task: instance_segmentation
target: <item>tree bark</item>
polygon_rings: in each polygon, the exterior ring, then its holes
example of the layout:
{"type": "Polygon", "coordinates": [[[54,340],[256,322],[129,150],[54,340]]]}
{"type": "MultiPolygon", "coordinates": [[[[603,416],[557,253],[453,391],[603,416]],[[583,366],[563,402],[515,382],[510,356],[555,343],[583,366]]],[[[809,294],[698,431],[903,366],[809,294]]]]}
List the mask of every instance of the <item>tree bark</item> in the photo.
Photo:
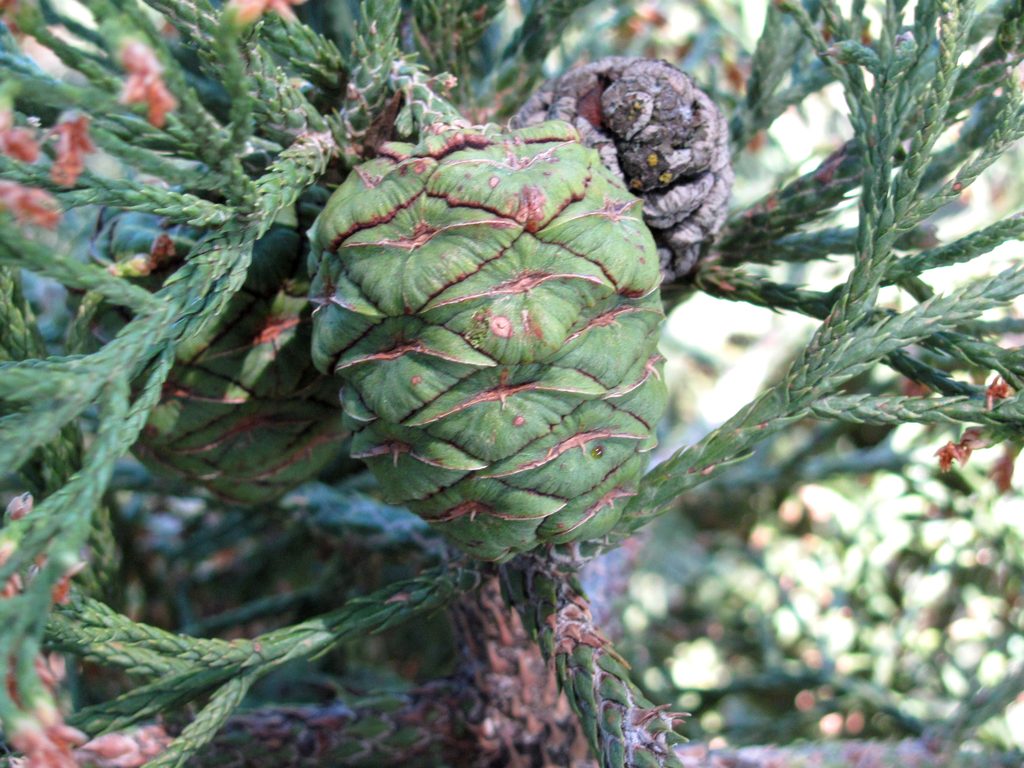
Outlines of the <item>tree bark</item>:
{"type": "Polygon", "coordinates": [[[468,595],[453,608],[453,616],[469,686],[477,694],[478,702],[466,716],[466,725],[476,738],[475,754],[453,755],[452,765],[470,768],[532,768],[544,766],[575,768],[590,768],[595,765],[579,722],[558,686],[552,669],[542,656],[536,643],[527,633],[518,614],[503,599],[497,575],[491,575],[475,593],[468,595]]]}

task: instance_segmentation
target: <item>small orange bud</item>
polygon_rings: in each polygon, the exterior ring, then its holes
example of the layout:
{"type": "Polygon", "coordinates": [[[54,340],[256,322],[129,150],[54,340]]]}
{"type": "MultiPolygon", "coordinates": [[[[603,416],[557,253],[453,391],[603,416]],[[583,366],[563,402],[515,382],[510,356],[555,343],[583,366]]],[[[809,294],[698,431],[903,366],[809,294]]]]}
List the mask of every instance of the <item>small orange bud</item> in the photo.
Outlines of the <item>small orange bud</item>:
{"type": "Polygon", "coordinates": [[[995,401],[1007,398],[1013,393],[1008,383],[1002,377],[997,375],[989,385],[986,390],[986,410],[992,410],[995,401]]]}
{"type": "Polygon", "coordinates": [[[39,154],[39,147],[32,130],[28,128],[14,126],[14,120],[13,113],[9,110],[0,110],[0,153],[28,163],[35,162],[39,154]]]}
{"type": "Polygon", "coordinates": [[[84,169],[84,155],[96,149],[88,134],[89,116],[82,115],[74,119],[67,119],[54,126],[51,133],[57,137],[56,157],[51,170],[51,177],[55,183],[66,186],[73,186],[84,169]]]}
{"type": "Polygon", "coordinates": [[[236,22],[243,27],[253,23],[266,13],[271,12],[276,14],[286,21],[291,22],[297,19],[290,6],[302,4],[306,0],[230,0],[226,7],[226,12],[232,14],[236,22]]]}
{"type": "Polygon", "coordinates": [[[42,190],[26,187],[13,182],[0,181],[0,208],[9,211],[19,223],[39,226],[52,229],[56,227],[60,219],[60,213],[56,199],[48,193],[42,190]]]}
{"type": "Polygon", "coordinates": [[[966,465],[974,450],[990,446],[989,440],[984,437],[981,428],[970,428],[964,431],[959,442],[955,443],[951,441],[937,451],[935,455],[939,458],[939,467],[941,472],[946,472],[951,469],[953,460],[957,461],[962,465],[966,465]]]}
{"type": "Polygon", "coordinates": [[[151,124],[159,128],[164,126],[167,113],[175,109],[178,103],[162,80],[163,69],[152,50],[142,42],[134,41],[124,46],[121,52],[121,64],[129,76],[123,87],[120,98],[121,103],[126,104],[145,103],[148,107],[148,119],[151,124]]]}

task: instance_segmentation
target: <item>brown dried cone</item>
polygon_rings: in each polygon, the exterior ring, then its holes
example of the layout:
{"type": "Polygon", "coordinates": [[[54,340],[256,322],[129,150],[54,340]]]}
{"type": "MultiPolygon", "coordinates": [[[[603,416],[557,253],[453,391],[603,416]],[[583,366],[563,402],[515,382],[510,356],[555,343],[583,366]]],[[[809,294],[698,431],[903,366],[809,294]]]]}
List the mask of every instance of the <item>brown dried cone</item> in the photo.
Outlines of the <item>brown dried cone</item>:
{"type": "Polygon", "coordinates": [[[719,108],[688,76],[665,61],[639,58],[608,57],[577,68],[543,85],[512,118],[510,126],[517,128],[553,119],[568,121],[578,130],[584,143],[598,150],[604,164],[644,201],[643,216],[658,246],[664,282],[668,283],[688,276],[725,220],[733,176],[730,159],[728,126],[719,108]]]}
{"type": "MultiPolygon", "coordinates": [[[[254,246],[252,261],[245,283],[214,321],[178,345],[176,363],[165,383],[163,394],[133,452],[150,468],[201,485],[226,501],[242,504],[267,503],[315,475],[343,451],[338,445],[348,437],[342,426],[336,384],[316,371],[310,357],[310,307],[306,299],[305,238],[297,226],[274,225],[254,246]]],[[[93,256],[110,268],[156,291],[177,268],[202,232],[186,227],[169,227],[156,215],[121,212],[101,218],[93,244],[93,256]]],[[[85,301],[82,313],[94,339],[105,342],[129,320],[126,310],[105,305],[91,306],[85,301]]]]}

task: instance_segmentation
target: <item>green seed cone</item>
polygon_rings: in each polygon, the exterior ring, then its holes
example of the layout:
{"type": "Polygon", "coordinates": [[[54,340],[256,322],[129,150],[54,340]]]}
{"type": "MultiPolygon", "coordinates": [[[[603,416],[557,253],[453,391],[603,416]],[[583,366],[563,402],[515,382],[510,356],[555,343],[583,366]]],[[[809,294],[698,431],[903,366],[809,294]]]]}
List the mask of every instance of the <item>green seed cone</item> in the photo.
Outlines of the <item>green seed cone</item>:
{"type": "MultiPolygon", "coordinates": [[[[339,452],[339,442],[347,438],[338,405],[337,384],[314,369],[309,353],[311,329],[303,238],[296,228],[276,225],[255,245],[247,282],[216,320],[178,346],[176,363],[165,384],[161,400],[153,412],[133,453],[150,468],[201,485],[227,501],[243,504],[267,503],[320,472],[339,452]]],[[[120,212],[102,222],[93,244],[94,256],[155,291],[176,267],[202,233],[186,227],[165,228],[157,216],[120,212]]],[[[110,339],[129,318],[123,310],[103,305],[90,319],[95,338],[110,339]]]]}
{"type": "Polygon", "coordinates": [[[495,129],[444,129],[417,145],[385,143],[378,158],[357,168],[334,194],[312,230],[311,295],[314,302],[313,359],[321,370],[334,373],[343,381],[342,403],[354,434],[351,454],[368,462],[389,502],[405,504],[477,558],[500,561],[544,543],[561,543],[600,536],[616,522],[644,470],[666,399],[656,345],[663,316],[658,291],[659,263],[655,245],[642,220],[640,205],[566,123],[552,122],[507,133],[495,129]]]}

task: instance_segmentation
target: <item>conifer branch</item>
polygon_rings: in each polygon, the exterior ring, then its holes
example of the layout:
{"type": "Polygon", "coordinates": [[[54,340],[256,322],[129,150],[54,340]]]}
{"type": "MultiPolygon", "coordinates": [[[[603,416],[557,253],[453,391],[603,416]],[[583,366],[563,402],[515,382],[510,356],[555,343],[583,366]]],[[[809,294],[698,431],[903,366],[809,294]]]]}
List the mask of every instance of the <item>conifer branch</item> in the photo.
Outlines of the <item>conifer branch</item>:
{"type": "Polygon", "coordinates": [[[473,55],[480,40],[503,9],[505,4],[499,0],[427,0],[414,7],[414,18],[417,47],[431,72],[450,72],[459,78],[461,93],[468,93],[472,75],[477,74],[473,69],[473,55]]]}
{"type": "MultiPolygon", "coordinates": [[[[899,82],[906,72],[906,62],[879,62],[878,67],[896,65],[896,79],[888,80],[878,68],[875,87],[868,93],[857,71],[837,64],[831,67],[846,89],[863,165],[871,182],[862,186],[855,267],[829,307],[829,314],[788,377],[695,446],[682,451],[649,475],[628,509],[645,520],[649,511],[743,456],[761,439],[799,417],[816,397],[805,399],[813,390],[824,396],[873,362],[911,342],[934,337],[937,331],[955,328],[954,317],[938,318],[934,313],[949,305],[958,293],[966,302],[957,308],[976,315],[998,295],[1008,299],[1023,287],[1017,284],[1004,295],[998,283],[1001,277],[1018,283],[1022,273],[1010,270],[994,280],[976,282],[945,300],[930,300],[904,313],[864,326],[872,313],[875,297],[893,262],[893,245],[899,228],[920,220],[970,183],[1024,128],[1018,117],[1019,85],[1009,84],[1009,96],[997,126],[982,152],[957,173],[945,192],[922,199],[915,195],[925,164],[923,158],[938,136],[937,116],[947,112],[956,78],[956,61],[967,43],[967,7],[949,5],[940,30],[940,57],[937,65],[940,88],[924,111],[925,131],[912,145],[909,164],[893,181],[891,177],[893,153],[900,136],[909,129],[894,115],[899,82]],[[878,345],[869,351],[865,345],[865,328],[878,333],[878,345]],[[703,459],[692,463],[683,457],[701,454],[703,459]]],[[[821,56],[830,55],[823,39],[802,6],[786,3],[786,7],[821,56]]],[[[826,20],[835,31],[846,28],[833,3],[821,4],[826,20]]],[[[841,153],[832,160],[829,183],[845,158],[841,153]]],[[[894,40],[898,17],[886,20],[894,40]]],[[[970,345],[960,344],[954,348],[963,355],[970,345]]],[[[958,320],[971,320],[971,314],[960,314],[958,320]]]]}
{"type": "Polygon", "coordinates": [[[834,392],[845,382],[887,355],[946,328],[951,328],[1024,292],[1024,267],[1007,270],[994,277],[974,282],[944,297],[936,297],[905,312],[847,331],[841,336],[830,334],[818,336],[794,363],[785,379],[739,411],[723,425],[692,446],[682,449],[646,476],[636,497],[631,501],[620,527],[622,531],[634,531],[676,496],[721,472],[724,467],[747,457],[755,445],[807,413],[812,403],[834,392]]]}
{"type": "MultiPolygon", "coordinates": [[[[745,302],[775,310],[790,310],[824,321],[832,311],[837,295],[837,290],[826,292],[812,291],[755,277],[738,270],[720,270],[708,266],[697,275],[696,283],[709,294],[728,300],[745,302]]],[[[954,361],[982,370],[994,370],[1016,387],[1024,371],[1018,355],[993,343],[977,338],[975,329],[952,329],[932,334],[921,340],[921,345],[954,361]]],[[[911,359],[906,352],[895,352],[886,357],[885,363],[915,380],[930,384],[939,383],[935,388],[949,395],[956,389],[962,394],[975,393],[977,388],[951,381],[943,372],[911,359]]],[[[871,315],[876,319],[894,315],[891,311],[877,310],[871,315]]],[[[898,268],[904,262],[900,260],[892,263],[898,268]]],[[[930,293],[921,298],[930,298],[930,293]]]]}
{"type": "MultiPolygon", "coordinates": [[[[730,132],[733,151],[737,152],[751,140],[758,131],[771,124],[785,107],[786,99],[778,99],[775,94],[787,76],[792,72],[794,63],[807,43],[797,25],[783,13],[779,6],[773,3],[766,10],[764,26],[751,58],[751,71],[746,84],[746,99],[730,122],[730,132]]],[[[809,68],[804,68],[800,74],[792,76],[797,82],[809,80],[809,68]]],[[[815,82],[817,88],[825,84],[815,82]]],[[[800,102],[805,93],[795,100],[800,102]]]]}
{"type": "Polygon", "coordinates": [[[1017,213],[949,243],[902,257],[890,267],[887,276],[888,282],[895,282],[928,270],[967,262],[990,251],[1007,240],[1018,239],[1024,234],[1024,213],[1017,213]]]}
{"type": "MultiPolygon", "coordinates": [[[[1012,78],[1007,78],[1007,67],[1020,58],[1020,46],[1014,44],[1024,29],[1020,11],[1012,3],[1007,5],[993,41],[963,70],[951,67],[956,61],[954,53],[966,44],[967,24],[946,23],[945,89],[952,91],[932,105],[929,119],[931,126],[931,147],[943,128],[961,119],[965,111],[972,108],[977,119],[972,119],[954,146],[930,157],[925,168],[912,171],[918,183],[926,189],[938,183],[964,158],[979,147],[994,130],[996,113],[1001,116],[1000,125],[1015,124],[1001,98],[991,94],[996,81],[1001,81],[1012,91],[1018,88],[1012,78]],[[943,120],[939,122],[936,115],[942,103],[946,104],[943,120]],[[986,83],[970,91],[967,83],[986,83]]],[[[774,259],[773,248],[766,243],[826,214],[844,199],[845,195],[859,184],[865,166],[857,141],[850,141],[835,151],[813,171],[791,182],[753,206],[733,217],[718,239],[717,246],[728,260],[746,260],[751,246],[759,250],[764,245],[764,259],[774,259]]],[[[928,59],[923,59],[917,69],[919,73],[906,79],[906,90],[914,94],[928,92],[936,71],[928,59]]],[[[913,220],[918,221],[958,194],[967,185],[960,179],[949,182],[944,195],[933,199],[926,210],[917,209],[913,220]]],[[[1001,154],[996,146],[981,152],[980,156],[993,159],[1001,154]]],[[[905,138],[915,135],[909,126],[918,126],[916,119],[899,133],[905,138]]],[[[921,152],[916,156],[923,161],[927,153],[921,152]]],[[[893,159],[903,161],[902,155],[893,159]]]]}
{"type": "MultiPolygon", "coordinates": [[[[188,764],[197,768],[316,768],[327,765],[379,766],[392,765],[436,765],[447,754],[457,759],[473,752],[479,743],[462,730],[459,716],[474,705],[475,693],[460,680],[444,679],[404,692],[380,694],[334,702],[323,706],[268,707],[233,714],[209,745],[189,757],[188,764]]],[[[114,734],[124,747],[122,755],[137,754],[153,757],[153,742],[170,740],[159,725],[138,730],[114,734]]],[[[101,736],[94,751],[88,744],[78,750],[82,758],[94,760],[97,768],[117,768],[117,764],[97,760],[93,753],[103,746],[101,736]]]]}
{"type": "MultiPolygon", "coordinates": [[[[6,329],[0,344],[0,361],[40,358],[46,356],[46,349],[21,290],[20,281],[14,271],[0,266],[0,323],[6,329]]],[[[41,498],[59,489],[81,466],[82,442],[80,430],[73,424],[66,424],[55,439],[41,446],[35,454],[21,467],[20,474],[33,496],[41,498]]],[[[105,592],[109,585],[109,569],[117,563],[118,556],[110,541],[110,510],[105,506],[100,506],[95,517],[88,543],[92,554],[92,566],[79,576],[79,582],[94,593],[105,592]]],[[[17,243],[22,254],[39,246],[33,242],[20,242],[24,239],[20,232],[11,232],[10,237],[0,236],[0,261],[4,244],[17,243]]]]}
{"type": "Polygon", "coordinates": [[[652,704],[629,678],[628,665],[593,623],[588,602],[579,586],[573,563],[559,563],[556,556],[531,555],[518,557],[501,568],[502,584],[509,600],[518,610],[527,629],[534,634],[543,653],[553,661],[560,683],[580,721],[591,747],[603,768],[624,768],[628,766],[661,767],[681,767],[671,746],[682,739],[674,732],[674,722],[682,717],[652,704]]]}
{"type": "Polygon", "coordinates": [[[330,121],[321,115],[283,69],[274,65],[266,54],[258,47],[247,52],[250,64],[255,74],[253,81],[254,88],[249,98],[260,117],[260,132],[273,136],[275,128],[286,145],[294,141],[301,135],[308,132],[322,132],[328,129],[330,121]]]}
{"type": "MultiPolygon", "coordinates": [[[[244,152],[254,128],[254,110],[257,102],[251,95],[255,85],[251,82],[241,50],[242,42],[237,27],[228,23],[222,17],[214,41],[217,67],[221,70],[221,82],[225,89],[230,100],[227,145],[232,148],[236,160],[240,152],[244,152]]],[[[237,164],[237,176],[247,178],[242,171],[240,164],[237,164]]],[[[240,190],[229,190],[234,194],[239,194],[240,190]]],[[[244,46],[248,49],[252,46],[244,46]]]]}
{"type": "Polygon", "coordinates": [[[220,25],[220,20],[212,5],[205,0],[146,0],[146,4],[158,12],[193,43],[200,45],[211,46],[220,25]]]}
{"type": "Polygon", "coordinates": [[[86,172],[80,175],[76,188],[69,190],[53,182],[48,169],[15,161],[0,154],[0,177],[25,185],[54,191],[60,199],[72,207],[91,205],[110,205],[125,209],[152,213],[198,227],[221,226],[233,220],[232,208],[207,201],[192,194],[176,192],[156,185],[102,177],[86,172]]]}
{"type": "Polygon", "coordinates": [[[46,645],[52,649],[75,654],[96,662],[125,669],[128,673],[156,677],[213,664],[215,660],[235,649],[227,641],[182,636],[128,619],[100,601],[73,592],[68,604],[59,607],[51,614],[46,633],[46,645]]]}
{"type": "Polygon", "coordinates": [[[547,55],[557,44],[574,13],[589,4],[589,0],[556,0],[552,2],[534,2],[529,5],[522,24],[504,50],[496,78],[496,86],[498,90],[514,87],[521,92],[528,91],[541,75],[543,63],[547,55]]]}
{"type": "MultiPolygon", "coordinates": [[[[121,279],[98,267],[67,259],[55,258],[52,250],[44,248],[41,244],[25,237],[19,229],[0,222],[0,263],[10,266],[17,266],[28,269],[40,275],[54,279],[66,287],[97,292],[110,302],[127,307],[138,313],[152,312],[160,306],[160,302],[148,292],[121,279]]],[[[40,349],[33,350],[34,354],[29,354],[16,356],[12,355],[11,360],[39,356],[40,349]]]]}
{"type": "MultiPolygon", "coordinates": [[[[21,289],[21,282],[16,272],[9,267],[0,267],[0,323],[6,329],[0,340],[0,362],[45,357],[46,350],[21,289]]],[[[54,491],[78,469],[81,458],[80,436],[76,428],[67,425],[57,439],[42,446],[31,461],[22,466],[21,473],[29,484],[31,492],[38,496],[54,491]]],[[[7,239],[5,227],[0,236],[0,250],[9,242],[17,243],[20,236],[7,239]]]]}
{"type": "Polygon", "coordinates": [[[725,258],[738,261],[745,260],[744,255],[751,243],[758,244],[785,235],[801,224],[805,226],[826,213],[843,200],[849,191],[860,182],[862,161],[861,151],[851,142],[847,142],[821,162],[816,169],[795,179],[750,208],[732,217],[716,242],[716,247],[726,254],[736,254],[725,258]]]}
{"type": "Polygon", "coordinates": [[[251,672],[236,675],[220,686],[196,716],[157,758],[147,763],[150,768],[177,768],[188,764],[194,754],[210,742],[232,714],[241,704],[249,689],[258,677],[251,672]]]}
{"type": "MultiPolygon", "coordinates": [[[[393,584],[371,595],[350,600],[341,608],[323,616],[242,642],[200,641],[194,647],[202,651],[193,661],[194,649],[184,657],[192,666],[186,671],[174,671],[148,684],[134,689],[109,702],[81,710],[72,719],[75,725],[93,733],[123,728],[191,700],[241,674],[254,680],[295,659],[314,657],[352,636],[383,631],[419,614],[437,609],[461,593],[474,589],[480,577],[477,571],[457,561],[425,572],[417,578],[393,584]]],[[[137,639],[135,644],[145,651],[182,658],[182,653],[174,651],[165,632],[140,625],[130,630],[137,639]]],[[[61,629],[62,647],[69,651],[95,653],[99,637],[80,628],[72,636],[65,624],[61,629]]],[[[125,633],[124,619],[117,619],[119,633],[125,633]]],[[[141,659],[124,658],[133,665],[141,659]]]]}
{"type": "Polygon", "coordinates": [[[990,408],[983,398],[951,397],[935,398],[919,398],[896,396],[836,395],[813,402],[811,410],[818,418],[834,419],[856,423],[883,424],[916,423],[954,424],[959,423],[970,423],[997,428],[1019,434],[1024,416],[1024,400],[1018,397],[1002,400],[990,408]]]}
{"type": "Polygon", "coordinates": [[[275,15],[262,19],[259,35],[261,40],[274,55],[287,62],[289,69],[306,78],[328,96],[342,92],[348,75],[348,68],[344,57],[334,42],[305,25],[288,25],[275,15]]]}

